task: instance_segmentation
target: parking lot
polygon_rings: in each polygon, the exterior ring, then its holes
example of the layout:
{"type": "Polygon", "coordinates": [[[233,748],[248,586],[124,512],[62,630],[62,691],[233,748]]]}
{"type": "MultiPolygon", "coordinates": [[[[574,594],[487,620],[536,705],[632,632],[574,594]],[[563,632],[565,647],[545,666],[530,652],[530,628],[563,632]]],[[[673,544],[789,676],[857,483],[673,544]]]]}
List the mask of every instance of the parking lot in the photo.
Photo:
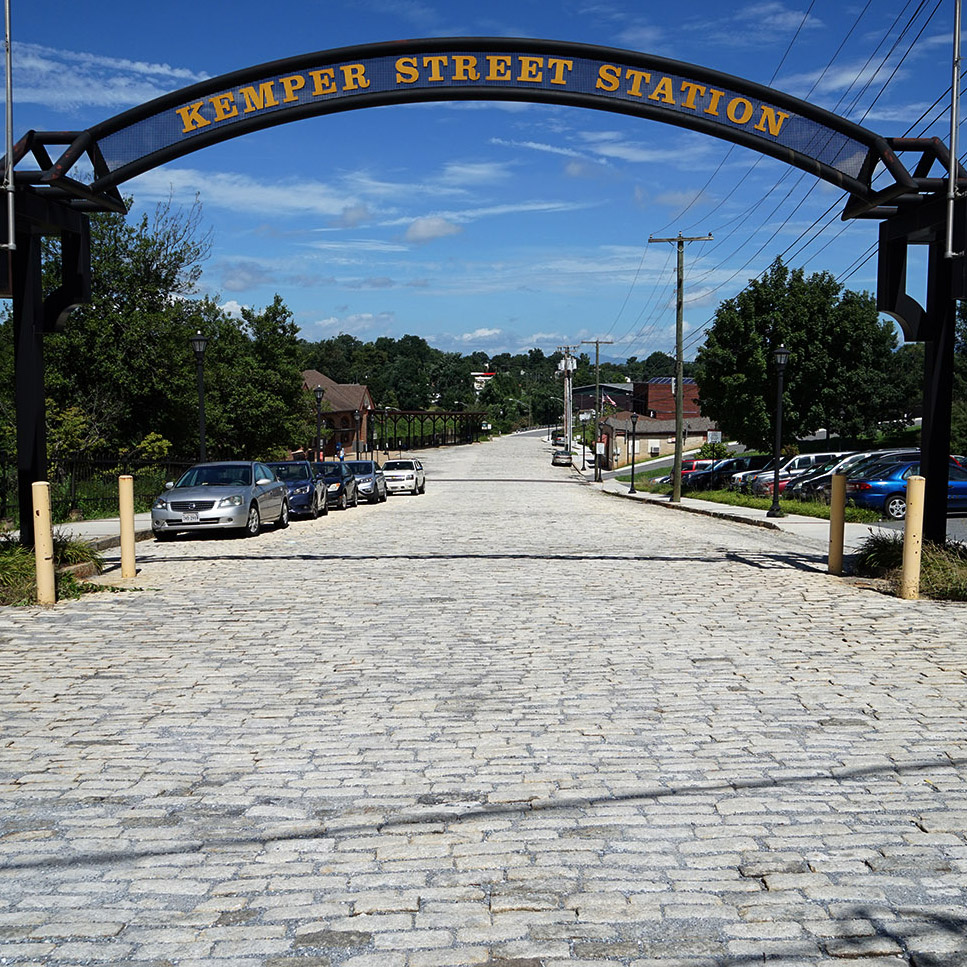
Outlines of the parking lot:
{"type": "Polygon", "coordinates": [[[244,967],[375,967],[665,965],[961,965],[967,962],[967,776],[964,605],[895,599],[826,575],[821,547],[788,534],[612,498],[587,485],[574,470],[550,466],[550,446],[517,434],[486,444],[425,453],[426,493],[341,511],[247,539],[213,537],[137,544],[139,575],[123,589],[41,609],[10,609],[0,615],[0,957],[5,964],[229,964],[244,967]]]}

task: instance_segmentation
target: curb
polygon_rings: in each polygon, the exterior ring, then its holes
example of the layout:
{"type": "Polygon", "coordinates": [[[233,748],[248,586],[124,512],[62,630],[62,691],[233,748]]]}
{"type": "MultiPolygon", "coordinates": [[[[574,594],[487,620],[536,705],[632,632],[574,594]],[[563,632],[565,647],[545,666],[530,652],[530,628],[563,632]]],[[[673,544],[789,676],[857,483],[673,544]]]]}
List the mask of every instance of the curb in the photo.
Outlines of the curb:
{"type": "MultiPolygon", "coordinates": [[[[89,539],[87,541],[95,550],[105,550],[115,548],[120,546],[120,536],[109,536],[107,537],[89,539]]],[[[150,528],[135,531],[134,537],[136,542],[154,539],[154,533],[150,528]]]]}
{"type": "Polygon", "coordinates": [[[626,499],[671,510],[730,521],[780,532],[780,527],[771,521],[751,518],[722,511],[701,508],[644,497],[640,498],[602,488],[601,492],[605,495],[620,499],[626,499]]]}

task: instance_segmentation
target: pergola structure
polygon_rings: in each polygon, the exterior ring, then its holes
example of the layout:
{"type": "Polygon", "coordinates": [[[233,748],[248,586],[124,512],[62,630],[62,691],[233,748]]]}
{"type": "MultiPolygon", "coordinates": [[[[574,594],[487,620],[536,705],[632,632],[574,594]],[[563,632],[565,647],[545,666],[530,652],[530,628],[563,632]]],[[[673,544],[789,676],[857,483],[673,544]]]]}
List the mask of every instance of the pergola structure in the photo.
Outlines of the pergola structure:
{"type": "Polygon", "coordinates": [[[370,438],[367,442],[371,450],[385,452],[403,449],[421,449],[426,447],[478,442],[486,414],[482,411],[405,410],[383,408],[371,411],[370,438]]]}

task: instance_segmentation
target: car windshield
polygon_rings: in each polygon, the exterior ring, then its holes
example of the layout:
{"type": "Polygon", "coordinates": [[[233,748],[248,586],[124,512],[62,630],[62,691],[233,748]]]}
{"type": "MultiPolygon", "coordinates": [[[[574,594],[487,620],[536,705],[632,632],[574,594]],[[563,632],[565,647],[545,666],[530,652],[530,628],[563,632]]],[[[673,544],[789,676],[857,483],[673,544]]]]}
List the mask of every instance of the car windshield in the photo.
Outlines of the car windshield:
{"type": "Polygon", "coordinates": [[[324,462],[326,463],[316,464],[317,470],[327,476],[337,476],[341,475],[341,468],[342,464],[338,462],[324,462]]]}
{"type": "Polygon", "coordinates": [[[412,461],[402,460],[392,460],[386,462],[383,467],[384,471],[389,470],[414,470],[414,465],[412,461]]]}
{"type": "Polygon", "coordinates": [[[251,486],[252,476],[251,466],[241,464],[239,465],[216,465],[191,467],[177,482],[176,487],[219,486],[251,486]]]}
{"type": "Polygon", "coordinates": [[[274,463],[269,465],[279,479],[285,481],[294,481],[307,479],[310,475],[308,464],[296,462],[285,462],[281,463],[274,463]]]}
{"type": "Polygon", "coordinates": [[[368,474],[372,474],[374,471],[373,463],[370,461],[347,461],[346,464],[354,474],[359,475],[368,474]]]}

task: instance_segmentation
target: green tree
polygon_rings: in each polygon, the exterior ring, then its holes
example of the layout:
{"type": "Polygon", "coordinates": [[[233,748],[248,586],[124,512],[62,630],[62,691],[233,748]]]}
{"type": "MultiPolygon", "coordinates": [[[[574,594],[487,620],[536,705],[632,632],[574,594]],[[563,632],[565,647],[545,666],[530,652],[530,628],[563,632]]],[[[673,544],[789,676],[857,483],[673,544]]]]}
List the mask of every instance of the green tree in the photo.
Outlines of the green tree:
{"type": "Polygon", "coordinates": [[[698,358],[696,368],[703,413],[716,421],[727,435],[755,448],[769,448],[773,445],[777,378],[773,352],[782,343],[791,353],[785,373],[783,407],[783,440],[791,441],[825,427],[855,435],[872,430],[880,420],[897,418],[903,405],[890,381],[896,340],[892,325],[880,322],[870,295],[845,292],[829,273],[818,273],[807,278],[802,269],[790,270],[777,258],[765,275],[719,307],[698,358]]]}

